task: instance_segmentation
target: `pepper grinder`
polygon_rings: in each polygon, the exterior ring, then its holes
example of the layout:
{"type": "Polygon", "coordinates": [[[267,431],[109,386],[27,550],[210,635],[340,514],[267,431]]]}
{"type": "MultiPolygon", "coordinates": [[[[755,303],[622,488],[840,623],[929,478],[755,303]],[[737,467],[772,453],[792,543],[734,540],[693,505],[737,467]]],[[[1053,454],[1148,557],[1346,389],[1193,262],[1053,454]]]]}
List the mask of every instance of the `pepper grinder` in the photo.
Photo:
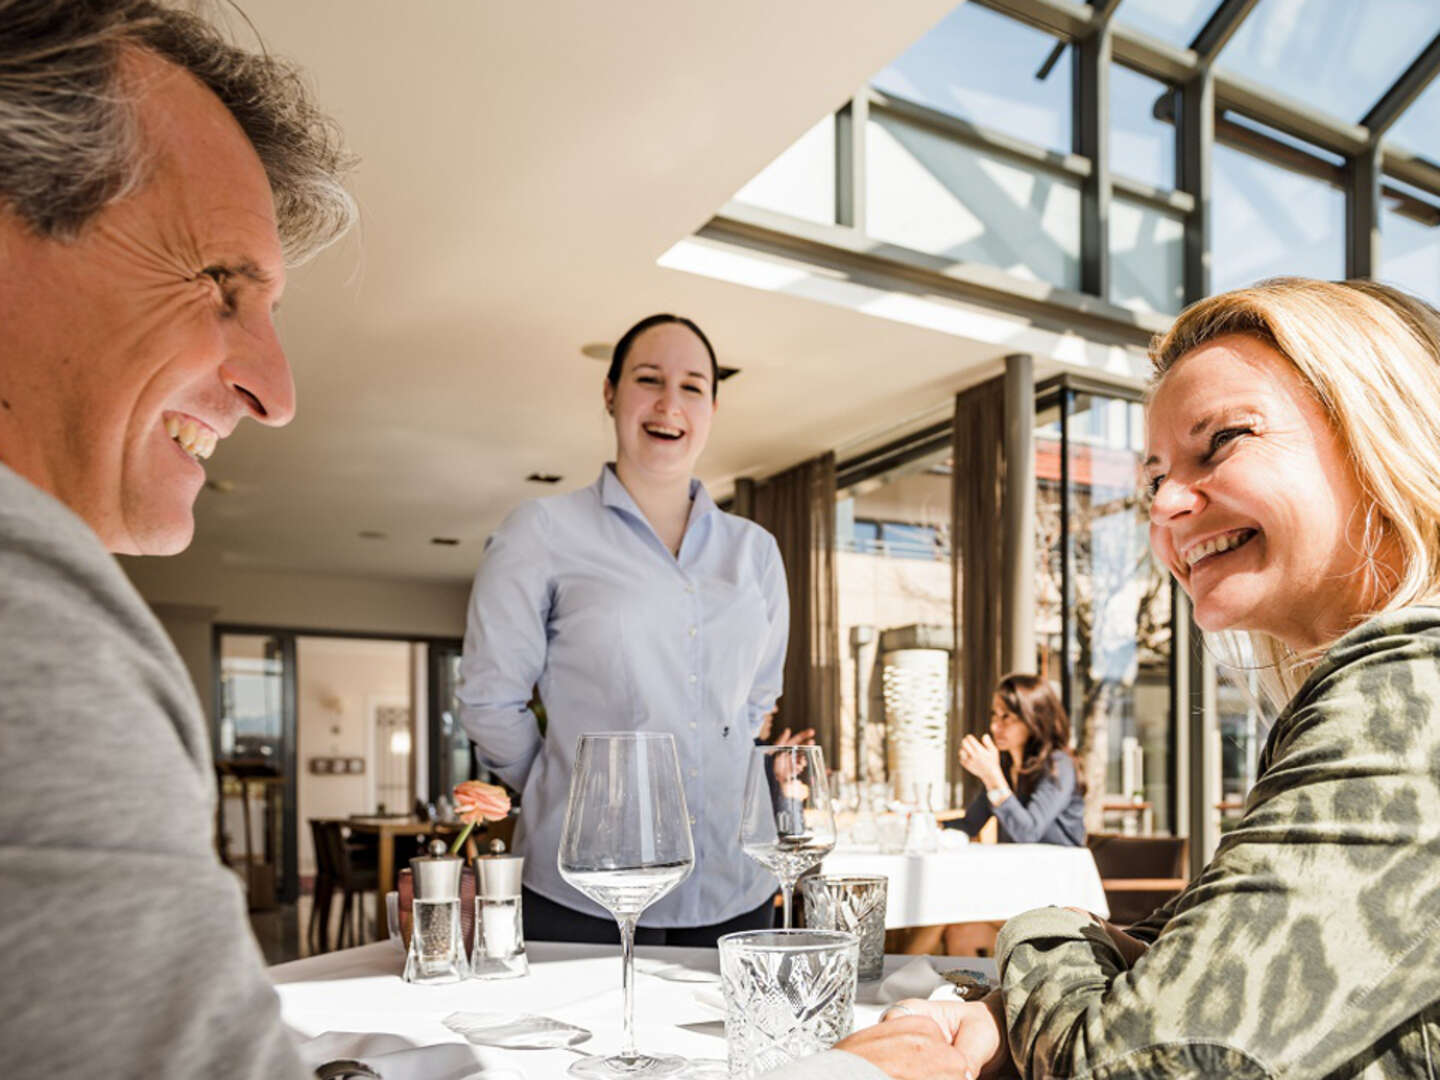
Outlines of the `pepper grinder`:
{"type": "Polygon", "coordinates": [[[459,897],[462,859],[445,852],[444,841],[432,841],[430,855],[413,858],[410,862],[414,885],[413,926],[410,948],[403,976],[408,983],[433,984],[453,982],[466,978],[469,970],[461,929],[459,897]]]}

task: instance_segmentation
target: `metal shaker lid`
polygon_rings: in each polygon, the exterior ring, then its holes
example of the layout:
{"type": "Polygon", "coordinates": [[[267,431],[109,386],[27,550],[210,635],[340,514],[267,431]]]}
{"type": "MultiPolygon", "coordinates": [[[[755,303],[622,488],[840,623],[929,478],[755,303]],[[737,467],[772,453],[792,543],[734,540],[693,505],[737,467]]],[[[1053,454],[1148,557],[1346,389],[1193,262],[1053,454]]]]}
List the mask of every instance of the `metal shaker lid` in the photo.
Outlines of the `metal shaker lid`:
{"type": "Polygon", "coordinates": [[[512,899],[521,895],[522,875],[524,857],[519,855],[489,855],[477,857],[474,861],[477,885],[477,896],[486,900],[497,900],[512,899]]]}
{"type": "Polygon", "coordinates": [[[414,897],[418,900],[459,900],[461,870],[464,861],[459,857],[446,854],[417,857],[410,860],[414,886],[414,897]]]}

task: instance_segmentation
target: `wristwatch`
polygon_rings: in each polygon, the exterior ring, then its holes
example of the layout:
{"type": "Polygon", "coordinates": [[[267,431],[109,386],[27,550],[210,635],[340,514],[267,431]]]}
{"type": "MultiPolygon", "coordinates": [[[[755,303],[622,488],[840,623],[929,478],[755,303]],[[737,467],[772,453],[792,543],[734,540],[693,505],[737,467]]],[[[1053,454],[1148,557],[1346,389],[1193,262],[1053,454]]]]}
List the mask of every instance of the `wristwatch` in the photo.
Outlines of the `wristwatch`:
{"type": "Polygon", "coordinates": [[[1010,792],[1008,788],[1004,786],[997,786],[986,791],[986,795],[991,804],[993,805],[1004,799],[1010,792]]]}

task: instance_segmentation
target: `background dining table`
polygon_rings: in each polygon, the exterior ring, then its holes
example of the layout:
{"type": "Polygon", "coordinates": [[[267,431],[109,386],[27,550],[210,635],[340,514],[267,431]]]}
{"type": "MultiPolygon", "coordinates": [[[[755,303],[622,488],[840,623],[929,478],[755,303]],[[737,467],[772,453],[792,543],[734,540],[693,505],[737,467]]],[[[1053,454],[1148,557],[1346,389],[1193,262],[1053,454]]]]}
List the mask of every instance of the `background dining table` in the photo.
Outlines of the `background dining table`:
{"type": "Polygon", "coordinates": [[[464,827],[463,822],[433,822],[414,817],[355,816],[339,820],[357,834],[375,835],[378,839],[378,890],[375,906],[375,937],[382,940],[388,936],[387,916],[383,899],[386,893],[397,888],[396,842],[399,837],[423,838],[432,836],[453,837],[464,827]]]}
{"type": "MultiPolygon", "coordinates": [[[[494,1020],[536,1014],[590,1030],[592,1039],[564,1049],[506,1049],[472,1045],[476,1071],[487,1077],[524,1077],[530,1080],[559,1080],[577,1056],[617,1052],[621,1038],[622,990],[619,946],[529,942],[530,975],[506,980],[470,979],[449,985],[419,986],[403,982],[404,953],[397,942],[385,941],[274,966],[269,971],[280,998],[283,1019],[302,1039],[336,1031],[396,1035],[415,1046],[467,1042],[443,1023],[453,1013],[489,1014],[494,1020]]],[[[637,1045],[643,1050],[660,1050],[724,1065],[726,1050],[716,949],[639,946],[636,950],[635,1015],[637,1045]]],[[[885,1007],[876,999],[881,982],[858,983],[855,1028],[876,1023],[885,1007]]],[[[928,961],[940,970],[961,969],[994,978],[993,960],[942,956],[928,961]]],[[[885,975],[918,960],[912,956],[886,956],[885,975]]]]}
{"type": "Polygon", "coordinates": [[[824,874],[883,874],[888,877],[886,928],[891,929],[953,923],[1004,920],[1033,908],[1053,905],[1077,907],[1108,918],[1109,908],[1095,860],[1088,848],[1043,844],[992,844],[968,843],[931,853],[886,853],[841,846],[826,857],[821,868],[824,874]]]}

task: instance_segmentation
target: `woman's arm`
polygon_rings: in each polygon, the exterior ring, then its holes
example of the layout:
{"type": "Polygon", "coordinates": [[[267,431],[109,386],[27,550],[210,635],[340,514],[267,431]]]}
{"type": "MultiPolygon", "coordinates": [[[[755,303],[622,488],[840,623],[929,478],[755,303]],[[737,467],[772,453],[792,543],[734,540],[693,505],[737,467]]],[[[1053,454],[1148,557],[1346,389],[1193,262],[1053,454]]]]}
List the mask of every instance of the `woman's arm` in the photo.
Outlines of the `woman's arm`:
{"type": "Polygon", "coordinates": [[[978,835],[981,829],[994,813],[983,790],[972,801],[966,809],[964,816],[957,820],[948,821],[944,823],[944,827],[960,829],[972,838],[978,835]]]}
{"type": "Polygon", "coordinates": [[[522,790],[533,761],[541,746],[541,736],[529,703],[545,663],[547,643],[546,626],[552,602],[552,584],[543,508],[533,501],[516,509],[489,540],[472,589],[457,698],[460,704],[460,722],[474,742],[483,762],[515,790],[522,790]]]}
{"type": "Polygon", "coordinates": [[[1012,841],[1019,843],[1038,843],[1050,827],[1071,802],[1076,789],[1076,776],[1073,763],[1067,755],[1057,754],[1054,758],[1055,776],[1045,770],[1025,803],[1018,797],[1007,798],[994,807],[994,811],[1012,841]]]}
{"type": "Polygon", "coordinates": [[[777,544],[767,532],[768,544],[764,545],[765,555],[760,577],[760,588],[765,600],[769,627],[764,648],[747,700],[747,710],[751,738],[757,737],[767,714],[773,711],[782,689],[789,630],[789,601],[786,574],[777,544]]]}
{"type": "Polygon", "coordinates": [[[1388,647],[1382,642],[1311,684],[1304,701],[1279,719],[1243,820],[1225,838],[1211,864],[1184,895],[1150,948],[1129,967],[1110,934],[1092,917],[1054,908],[1026,913],[1008,922],[997,948],[1012,1053],[1025,1076],[1095,1074],[1123,1076],[1320,1076],[1402,1049],[1385,1049],[1386,1038],[1440,996],[1440,791],[1433,764],[1440,759],[1440,727],[1431,720],[1440,706],[1440,642],[1399,636],[1388,647]]]}

